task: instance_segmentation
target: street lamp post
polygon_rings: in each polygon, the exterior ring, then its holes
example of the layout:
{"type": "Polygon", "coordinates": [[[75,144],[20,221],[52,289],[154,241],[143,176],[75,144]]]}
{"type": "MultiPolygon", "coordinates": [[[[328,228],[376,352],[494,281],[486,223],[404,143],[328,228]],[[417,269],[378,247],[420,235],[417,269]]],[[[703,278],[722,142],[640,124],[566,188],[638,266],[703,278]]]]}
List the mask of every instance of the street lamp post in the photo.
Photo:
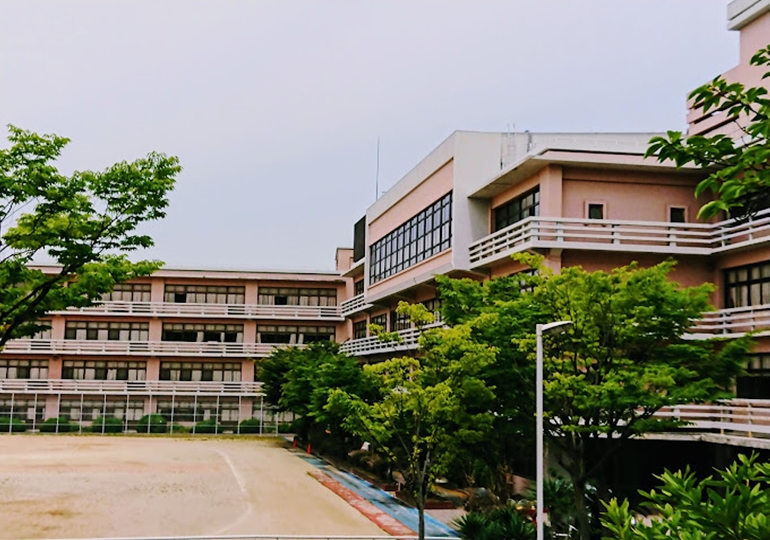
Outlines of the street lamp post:
{"type": "Polygon", "coordinates": [[[544,411],[544,382],[543,335],[563,332],[568,326],[573,324],[572,321],[558,321],[552,323],[536,325],[537,348],[536,377],[536,498],[536,522],[537,540],[544,540],[544,421],[543,417],[544,411]]]}

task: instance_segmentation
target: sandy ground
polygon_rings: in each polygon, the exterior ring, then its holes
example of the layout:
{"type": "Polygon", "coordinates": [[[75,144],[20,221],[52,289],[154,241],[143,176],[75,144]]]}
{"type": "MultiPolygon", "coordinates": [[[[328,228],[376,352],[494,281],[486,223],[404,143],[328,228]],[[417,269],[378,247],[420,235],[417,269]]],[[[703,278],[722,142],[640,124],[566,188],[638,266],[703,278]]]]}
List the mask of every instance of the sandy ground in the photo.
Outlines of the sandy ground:
{"type": "Polygon", "coordinates": [[[380,529],[337,496],[308,475],[311,466],[270,440],[245,439],[71,436],[63,435],[2,435],[0,439],[0,539],[107,537],[138,536],[269,534],[274,535],[385,535],[380,529]]]}

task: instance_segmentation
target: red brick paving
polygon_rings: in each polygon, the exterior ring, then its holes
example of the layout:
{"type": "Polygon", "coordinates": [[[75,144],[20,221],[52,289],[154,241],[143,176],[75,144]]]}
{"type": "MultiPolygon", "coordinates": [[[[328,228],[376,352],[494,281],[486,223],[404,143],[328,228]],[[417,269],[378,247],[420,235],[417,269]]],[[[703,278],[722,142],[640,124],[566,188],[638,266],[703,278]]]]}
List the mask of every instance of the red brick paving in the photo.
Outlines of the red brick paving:
{"type": "Polygon", "coordinates": [[[415,532],[391,516],[387,514],[365,499],[344,486],[322,471],[315,470],[308,473],[326,487],[338,495],[388,534],[392,536],[413,536],[415,532]]]}

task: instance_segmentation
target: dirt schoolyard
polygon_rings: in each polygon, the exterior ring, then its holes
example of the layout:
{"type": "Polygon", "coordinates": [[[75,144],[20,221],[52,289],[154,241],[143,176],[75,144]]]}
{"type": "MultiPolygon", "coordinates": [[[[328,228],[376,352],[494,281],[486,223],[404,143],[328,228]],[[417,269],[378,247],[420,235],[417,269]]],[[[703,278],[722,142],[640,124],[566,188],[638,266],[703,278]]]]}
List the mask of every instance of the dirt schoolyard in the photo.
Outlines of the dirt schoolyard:
{"type": "Polygon", "coordinates": [[[306,473],[313,468],[271,439],[174,438],[130,436],[3,435],[0,439],[0,539],[65,538],[91,537],[264,534],[269,535],[346,535],[381,536],[386,534],[340,498],[306,473]]]}

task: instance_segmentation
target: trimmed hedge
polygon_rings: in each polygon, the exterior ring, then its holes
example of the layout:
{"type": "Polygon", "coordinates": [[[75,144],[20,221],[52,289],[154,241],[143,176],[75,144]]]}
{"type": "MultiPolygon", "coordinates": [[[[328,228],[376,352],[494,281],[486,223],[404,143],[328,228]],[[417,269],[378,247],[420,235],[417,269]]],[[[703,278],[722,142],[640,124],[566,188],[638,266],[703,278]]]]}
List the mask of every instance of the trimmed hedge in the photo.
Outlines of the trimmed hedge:
{"type": "Polygon", "coordinates": [[[46,419],[44,422],[38,425],[40,432],[47,433],[67,433],[75,431],[78,431],[78,425],[74,423],[70,423],[69,419],[65,417],[55,417],[46,419]]]}
{"type": "Polygon", "coordinates": [[[243,434],[258,434],[260,431],[260,420],[253,418],[247,419],[240,422],[238,430],[236,432],[243,434]]]}
{"type": "Polygon", "coordinates": [[[0,433],[6,433],[10,432],[13,433],[19,432],[23,432],[27,431],[28,427],[25,421],[14,417],[9,417],[5,416],[0,418],[0,433]]]}
{"type": "Polygon", "coordinates": [[[93,421],[90,430],[94,433],[122,433],[124,430],[123,421],[114,417],[100,417],[93,421]]]}
{"type": "Polygon", "coordinates": [[[188,428],[180,424],[169,424],[168,427],[168,432],[173,433],[189,433],[190,431],[188,428]]]}
{"type": "Polygon", "coordinates": [[[200,434],[207,434],[222,433],[223,431],[222,425],[213,420],[206,420],[196,423],[193,428],[193,433],[200,434]]]}
{"type": "Polygon", "coordinates": [[[165,433],[168,431],[168,424],[166,419],[160,414],[149,414],[144,416],[138,421],[136,429],[137,433],[154,433],[152,434],[165,433]]]}

